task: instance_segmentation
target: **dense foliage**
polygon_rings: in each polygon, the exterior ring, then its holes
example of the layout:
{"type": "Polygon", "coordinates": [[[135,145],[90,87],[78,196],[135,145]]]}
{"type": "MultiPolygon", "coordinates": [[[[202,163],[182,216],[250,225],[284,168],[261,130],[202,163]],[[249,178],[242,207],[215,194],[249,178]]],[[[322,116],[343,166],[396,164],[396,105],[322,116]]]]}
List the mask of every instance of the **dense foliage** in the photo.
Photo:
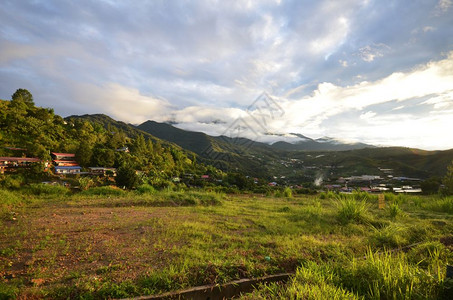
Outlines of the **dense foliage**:
{"type": "Polygon", "coordinates": [[[30,92],[24,89],[19,89],[14,94],[11,101],[0,100],[0,141],[3,146],[0,150],[0,156],[19,156],[36,157],[46,160],[50,160],[50,152],[75,153],[77,162],[83,167],[114,167],[119,168],[125,166],[131,169],[141,171],[144,178],[159,178],[166,180],[188,173],[195,174],[214,173],[218,171],[214,168],[205,166],[196,162],[195,155],[188,152],[173,144],[163,142],[156,138],[131,126],[117,126],[112,122],[108,123],[92,121],[81,118],[72,117],[65,119],[54,113],[53,109],[36,107],[30,92]]]}

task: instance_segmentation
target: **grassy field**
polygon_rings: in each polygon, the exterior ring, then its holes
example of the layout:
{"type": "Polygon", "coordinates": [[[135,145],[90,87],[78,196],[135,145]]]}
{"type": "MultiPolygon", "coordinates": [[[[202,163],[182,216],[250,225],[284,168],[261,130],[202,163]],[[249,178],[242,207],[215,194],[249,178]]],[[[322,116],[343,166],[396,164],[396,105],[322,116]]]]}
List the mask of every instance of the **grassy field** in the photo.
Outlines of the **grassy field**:
{"type": "Polygon", "coordinates": [[[160,293],[198,285],[227,282],[235,279],[287,272],[296,272],[287,284],[262,285],[252,294],[242,296],[243,299],[275,299],[288,298],[311,299],[434,299],[444,297],[452,283],[445,279],[445,266],[453,260],[453,198],[386,195],[387,209],[377,209],[377,196],[358,193],[345,196],[329,193],[315,196],[267,197],[260,195],[226,195],[204,192],[156,192],[145,187],[134,193],[108,188],[97,188],[73,195],[63,188],[35,186],[21,192],[0,191],[0,298],[82,298],[117,298],[160,293]],[[391,252],[386,250],[404,248],[391,252]]]}

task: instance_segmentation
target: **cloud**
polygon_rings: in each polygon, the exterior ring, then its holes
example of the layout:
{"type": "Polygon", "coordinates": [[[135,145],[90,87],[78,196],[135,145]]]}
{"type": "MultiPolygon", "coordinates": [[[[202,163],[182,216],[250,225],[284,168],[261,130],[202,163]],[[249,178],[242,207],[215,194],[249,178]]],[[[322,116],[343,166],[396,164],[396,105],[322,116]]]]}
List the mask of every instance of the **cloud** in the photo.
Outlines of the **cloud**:
{"type": "MultiPolygon", "coordinates": [[[[372,82],[362,82],[356,85],[343,87],[328,83],[322,83],[312,95],[296,100],[290,100],[283,98],[274,98],[284,112],[281,117],[268,117],[265,130],[253,117],[254,111],[248,113],[243,110],[227,110],[223,108],[205,110],[195,107],[176,113],[175,122],[185,122],[184,129],[194,129],[186,123],[200,123],[200,120],[213,119],[222,119],[224,123],[216,124],[217,132],[221,132],[236,118],[242,118],[252,125],[255,132],[260,132],[259,141],[276,141],[282,137],[265,135],[268,132],[284,135],[293,132],[316,137],[324,135],[332,135],[332,130],[342,137],[349,140],[356,140],[383,145],[393,145],[397,144],[431,149],[438,148],[451,147],[450,141],[446,141],[442,137],[445,133],[437,128],[447,128],[452,125],[452,114],[433,115],[431,109],[427,108],[417,116],[407,112],[405,107],[418,98],[429,97],[419,105],[432,105],[434,110],[453,107],[453,52],[442,60],[419,66],[408,72],[401,72],[392,74],[385,78],[372,82]],[[396,105],[386,113],[380,113],[365,109],[384,103],[392,103],[396,105]],[[347,113],[347,118],[333,125],[332,121],[347,113]],[[434,144],[433,134],[440,139],[434,144]],[[427,140],[431,141],[429,145],[422,144],[427,140]],[[401,139],[394,139],[396,135],[401,135],[401,139]],[[403,101],[406,105],[397,105],[403,101]],[[421,143],[420,138],[427,138],[421,143]],[[193,113],[201,110],[199,114],[193,113]]],[[[249,138],[257,138],[253,134],[249,133],[249,138]]],[[[298,140],[293,137],[285,140],[298,140]]],[[[204,125],[196,128],[203,129],[204,125]]]]}
{"type": "Polygon", "coordinates": [[[55,108],[56,112],[63,115],[103,112],[127,122],[136,123],[146,119],[180,121],[180,126],[220,134],[228,124],[239,117],[253,126],[255,111],[247,112],[247,108],[263,90],[272,94],[285,110],[285,118],[268,120],[269,131],[279,133],[294,131],[315,135],[327,135],[341,127],[340,120],[346,114],[359,125],[366,121],[359,117],[369,111],[376,113],[373,119],[384,117],[383,111],[370,106],[396,101],[394,113],[407,113],[409,108],[421,118],[423,109],[439,113],[447,108],[451,78],[451,56],[442,56],[453,51],[453,28],[450,15],[451,1],[397,1],[390,5],[384,1],[347,0],[343,1],[226,1],[202,0],[194,2],[166,1],[127,2],[110,0],[100,1],[82,0],[76,3],[61,1],[5,1],[0,8],[0,98],[7,98],[18,88],[27,88],[32,92],[38,105],[55,108]],[[412,98],[443,98],[419,105],[417,110],[407,102],[412,98]]]}
{"type": "Polygon", "coordinates": [[[368,45],[367,46],[360,48],[357,55],[363,60],[367,62],[371,62],[375,60],[374,59],[379,57],[383,57],[386,52],[390,51],[390,47],[382,43],[378,44],[368,45]]]}
{"type": "Polygon", "coordinates": [[[439,1],[436,7],[439,11],[444,13],[447,12],[452,5],[453,3],[453,1],[449,0],[439,0],[439,1]]]}

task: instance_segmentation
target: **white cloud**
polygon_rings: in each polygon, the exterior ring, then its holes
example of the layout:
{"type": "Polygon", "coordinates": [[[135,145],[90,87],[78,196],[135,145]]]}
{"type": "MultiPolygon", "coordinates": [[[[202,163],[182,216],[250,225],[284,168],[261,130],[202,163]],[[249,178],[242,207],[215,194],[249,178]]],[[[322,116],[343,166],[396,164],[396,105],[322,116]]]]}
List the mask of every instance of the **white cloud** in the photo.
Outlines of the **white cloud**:
{"type": "Polygon", "coordinates": [[[376,113],[371,111],[367,111],[366,113],[362,113],[359,118],[363,120],[369,120],[374,119],[372,118],[376,116],[376,113]]]}
{"type": "MultiPolygon", "coordinates": [[[[298,100],[289,100],[282,98],[274,98],[285,113],[282,117],[268,117],[265,130],[258,125],[255,120],[243,110],[235,109],[190,107],[173,113],[175,121],[182,122],[182,126],[187,129],[204,129],[213,132],[212,127],[219,134],[229,126],[235,119],[240,117],[253,126],[254,130],[263,134],[260,138],[264,141],[276,140],[276,136],[264,136],[265,131],[281,134],[295,132],[310,136],[333,135],[351,140],[359,140],[370,143],[392,145],[403,145],[426,148],[440,148],[451,147],[451,139],[444,140],[445,132],[438,128],[451,128],[453,124],[453,114],[431,114],[427,111],[426,116],[414,116],[405,112],[403,105],[394,109],[402,112],[398,114],[382,115],[370,110],[363,111],[366,107],[392,101],[409,101],[414,98],[429,97],[423,104],[434,104],[434,110],[452,106],[453,92],[453,52],[445,59],[419,66],[409,72],[392,74],[385,78],[372,82],[363,82],[356,85],[343,87],[328,83],[321,83],[313,94],[298,100]],[[351,113],[356,116],[333,127],[325,124],[329,119],[345,113],[351,113]],[[226,122],[213,125],[204,125],[216,119],[226,122]],[[430,145],[424,144],[429,139],[430,145]]],[[[246,137],[257,138],[252,135],[247,136],[245,132],[246,137]]],[[[252,115],[258,112],[252,110],[252,115]]]]}
{"type": "Polygon", "coordinates": [[[436,8],[442,12],[447,12],[451,6],[452,6],[453,2],[452,0],[439,0],[438,4],[437,4],[436,8]]]}
{"type": "Polygon", "coordinates": [[[111,83],[101,86],[97,86],[90,84],[81,84],[73,82],[68,86],[74,89],[73,93],[80,99],[81,103],[86,105],[89,110],[93,112],[103,112],[117,119],[130,122],[136,124],[143,122],[149,119],[161,121],[166,121],[161,117],[168,113],[172,107],[166,100],[150,96],[143,95],[136,89],[125,87],[116,83],[111,83]],[[95,103],[91,99],[96,99],[95,103]]]}
{"type": "Polygon", "coordinates": [[[435,31],[436,29],[435,27],[429,26],[424,26],[426,27],[422,27],[424,28],[422,29],[424,33],[431,32],[435,31]]]}
{"type": "Polygon", "coordinates": [[[390,47],[382,43],[378,43],[380,44],[376,44],[368,45],[364,47],[360,48],[357,55],[363,60],[367,62],[372,62],[376,58],[383,57],[386,52],[390,51],[390,47]]]}
{"type": "MultiPolygon", "coordinates": [[[[103,112],[125,121],[136,123],[148,119],[163,121],[175,119],[187,128],[220,133],[228,123],[239,117],[254,124],[244,109],[264,90],[276,95],[285,111],[285,118],[273,119],[267,123],[269,131],[281,133],[294,131],[318,136],[338,131],[341,124],[331,124],[336,117],[347,114],[358,124],[364,124],[371,110],[373,122],[386,116],[372,105],[423,97],[429,99],[414,110],[432,109],[433,115],[449,116],[453,71],[451,54],[443,60],[439,55],[452,51],[451,0],[429,1],[396,1],[391,7],[381,1],[355,0],[331,1],[232,1],[204,0],[193,2],[168,1],[126,2],[113,0],[85,1],[79,7],[69,2],[49,0],[44,3],[25,1],[10,1],[0,6],[2,25],[0,29],[0,98],[8,97],[19,87],[31,89],[38,105],[54,107],[62,116],[77,113],[103,112]]],[[[392,113],[407,113],[411,105],[405,102],[392,113]]],[[[338,132],[353,138],[355,133],[338,132]]]]}

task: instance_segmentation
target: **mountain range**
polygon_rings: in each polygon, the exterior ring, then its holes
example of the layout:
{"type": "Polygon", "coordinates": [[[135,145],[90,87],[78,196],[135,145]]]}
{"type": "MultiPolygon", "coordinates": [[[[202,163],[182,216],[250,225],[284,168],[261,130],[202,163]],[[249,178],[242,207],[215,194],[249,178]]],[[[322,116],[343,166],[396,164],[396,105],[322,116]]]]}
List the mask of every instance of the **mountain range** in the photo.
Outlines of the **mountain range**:
{"type": "Polygon", "coordinates": [[[294,144],[282,141],[271,144],[262,143],[239,137],[235,138],[224,136],[211,136],[201,132],[194,132],[181,129],[167,123],[161,123],[153,121],[147,121],[139,125],[134,125],[116,121],[105,115],[84,115],[71,117],[83,118],[91,122],[98,123],[105,127],[112,126],[120,128],[128,134],[134,136],[142,134],[147,138],[155,138],[175,144],[189,152],[196,154],[198,160],[226,171],[243,173],[250,176],[272,179],[283,178],[287,181],[292,182],[311,181],[318,176],[331,177],[350,176],[366,174],[388,176],[389,168],[393,176],[417,177],[421,179],[445,174],[447,165],[453,160],[453,149],[441,151],[428,151],[403,147],[377,147],[361,143],[350,144],[331,138],[312,139],[300,134],[292,134],[299,138],[294,144]]]}

